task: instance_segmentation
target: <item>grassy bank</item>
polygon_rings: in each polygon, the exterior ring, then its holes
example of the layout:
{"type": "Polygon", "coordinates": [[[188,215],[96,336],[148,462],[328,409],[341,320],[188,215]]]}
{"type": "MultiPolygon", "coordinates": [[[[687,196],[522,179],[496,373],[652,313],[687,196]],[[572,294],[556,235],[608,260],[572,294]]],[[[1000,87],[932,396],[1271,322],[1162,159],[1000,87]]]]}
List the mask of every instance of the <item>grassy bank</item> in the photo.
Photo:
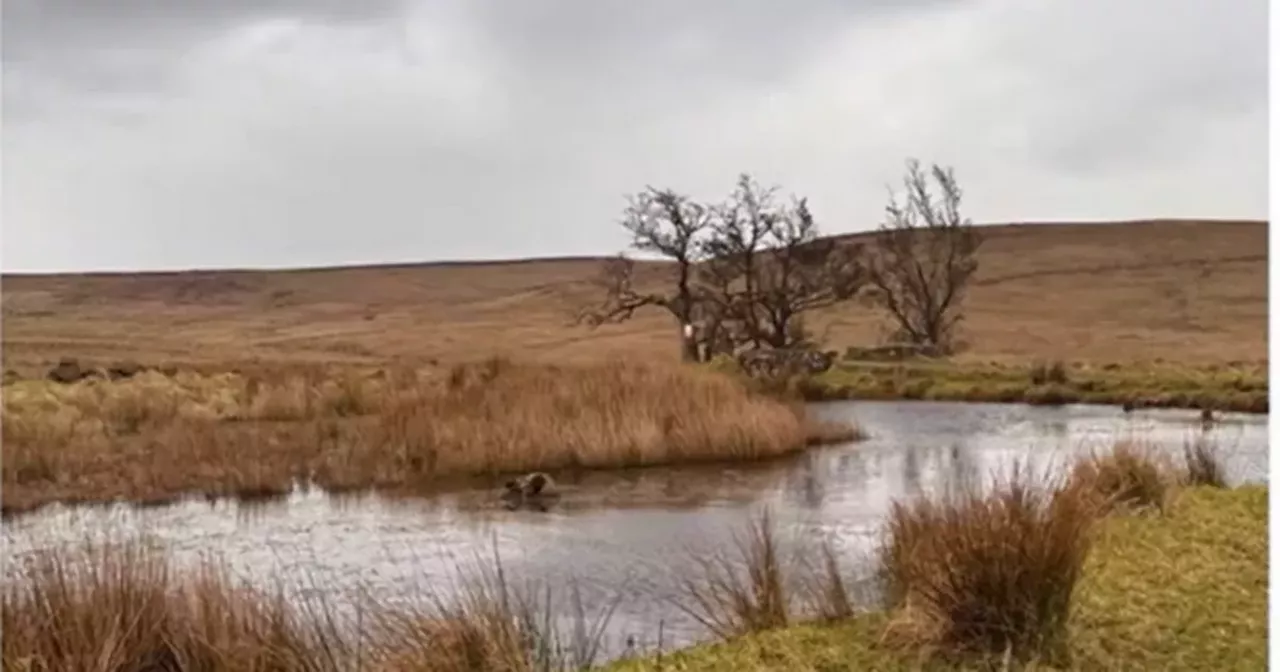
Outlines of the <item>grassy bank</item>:
{"type": "Polygon", "coordinates": [[[307,479],[330,489],[424,487],[446,481],[530,470],[587,469],[701,462],[761,460],[796,452],[815,442],[850,438],[854,430],[811,422],[800,407],[754,393],[727,377],[686,367],[609,364],[573,366],[521,365],[498,359],[444,370],[332,371],[202,374],[188,371],[170,376],[152,372],[117,381],[93,380],[64,385],[43,381],[21,381],[5,386],[3,404],[3,506],[8,513],[55,501],[99,501],[117,498],[142,502],[164,501],[186,493],[259,495],[286,492],[295,479],[307,479]]]}
{"type": "MultiPolygon", "coordinates": [[[[1087,562],[1070,626],[1069,661],[1058,667],[1082,670],[1264,670],[1267,658],[1267,488],[1250,486],[1230,491],[1200,486],[1183,492],[1165,517],[1115,517],[1106,521],[1087,562]]],[[[698,647],[666,656],[660,665],[656,659],[628,661],[613,666],[614,672],[728,670],[747,672],[759,670],[913,670],[927,665],[915,654],[903,651],[884,637],[891,620],[887,614],[878,613],[829,624],[810,624],[752,634],[728,642],[698,647]]],[[[939,668],[971,666],[934,663],[939,668]]]]}
{"type": "Polygon", "coordinates": [[[845,361],[802,386],[803,394],[810,400],[845,399],[912,399],[958,401],[1019,402],[1042,404],[1081,403],[1127,405],[1138,407],[1174,407],[1268,413],[1268,372],[1265,364],[1184,366],[1168,363],[1092,364],[1049,361],[1019,365],[976,362],[924,361],[894,363],[845,361]]]}
{"type": "Polygon", "coordinates": [[[1081,463],[1057,498],[1039,501],[1015,490],[950,506],[928,501],[901,504],[892,516],[881,568],[888,582],[890,609],[852,617],[747,631],[739,637],[654,658],[617,662],[612,672],[680,671],[992,669],[1241,670],[1263,669],[1267,658],[1267,487],[1252,485],[1231,490],[1195,482],[1210,475],[1193,467],[1178,475],[1143,458],[1130,447],[1081,463]]]}

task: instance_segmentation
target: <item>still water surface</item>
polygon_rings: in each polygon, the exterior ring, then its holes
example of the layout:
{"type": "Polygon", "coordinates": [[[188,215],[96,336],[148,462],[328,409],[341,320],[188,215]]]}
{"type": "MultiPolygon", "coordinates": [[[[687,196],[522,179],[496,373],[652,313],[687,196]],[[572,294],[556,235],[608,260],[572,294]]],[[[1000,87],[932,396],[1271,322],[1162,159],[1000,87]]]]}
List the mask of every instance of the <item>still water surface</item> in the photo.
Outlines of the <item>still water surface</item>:
{"type": "MultiPolygon", "coordinates": [[[[564,484],[564,498],[548,512],[506,511],[499,506],[495,490],[421,498],[387,498],[374,495],[331,497],[316,491],[297,491],[282,502],[263,504],[193,501],[162,508],[104,507],[54,507],[4,522],[6,568],[25,553],[107,535],[116,539],[145,535],[166,544],[181,563],[212,554],[226,560],[238,575],[267,586],[284,585],[340,603],[359,591],[389,605],[419,598],[426,587],[454,586],[462,570],[498,550],[505,570],[513,577],[538,579],[562,596],[573,582],[589,614],[617,602],[606,639],[611,653],[619,653],[627,640],[647,649],[662,629],[664,649],[706,637],[700,626],[672,603],[682,580],[699,576],[694,558],[725,547],[756,511],[768,504],[787,539],[828,540],[841,551],[852,579],[865,574],[865,556],[874,546],[881,522],[892,500],[948,487],[959,479],[988,476],[1020,460],[1045,469],[1079,452],[1105,448],[1118,439],[1134,438],[1174,450],[1203,434],[1223,451],[1230,479],[1236,482],[1267,480],[1267,416],[1224,415],[1216,426],[1204,430],[1195,411],[1158,410],[1123,413],[1117,408],[1094,406],[1036,407],[1020,405],[911,402],[833,402],[812,406],[822,418],[855,420],[871,434],[868,441],[813,450],[797,458],[758,467],[658,469],[585,476],[564,484]]],[[[569,600],[557,600],[568,620],[569,600]]]]}

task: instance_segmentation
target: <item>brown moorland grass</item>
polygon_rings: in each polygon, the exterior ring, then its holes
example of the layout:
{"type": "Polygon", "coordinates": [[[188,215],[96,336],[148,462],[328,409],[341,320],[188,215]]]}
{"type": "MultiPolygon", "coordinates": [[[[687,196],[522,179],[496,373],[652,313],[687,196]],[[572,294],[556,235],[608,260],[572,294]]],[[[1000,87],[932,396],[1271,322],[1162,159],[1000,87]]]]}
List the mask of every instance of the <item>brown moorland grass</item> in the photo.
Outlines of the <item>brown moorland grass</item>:
{"type": "MultiPolygon", "coordinates": [[[[1078,461],[1072,469],[1070,476],[1098,497],[1098,506],[1103,510],[1164,511],[1174,490],[1180,479],[1171,460],[1156,454],[1152,447],[1128,441],[1117,442],[1109,451],[1093,454],[1078,461]]],[[[1217,464],[1207,449],[1200,455],[1209,463],[1217,464]]]]}
{"type": "Polygon", "coordinates": [[[5,672],[122,672],[147,669],[200,670],[267,670],[338,669],[337,665],[309,665],[325,660],[336,639],[317,622],[297,618],[280,595],[273,599],[232,585],[225,573],[206,570],[178,579],[164,556],[142,545],[87,547],[82,555],[51,552],[31,558],[3,588],[0,617],[5,672]]]}
{"type": "Polygon", "coordinates": [[[406,369],[368,373],[351,370],[293,374],[276,378],[227,373],[212,375],[184,372],[171,378],[152,371],[121,381],[84,381],[69,386],[31,380],[6,387],[3,402],[3,500],[6,511],[17,511],[55,500],[96,501],[119,498],[135,501],[162,501],[185,493],[213,495],[282,493],[295,481],[309,481],[330,489],[434,487],[517,471],[609,468],[681,463],[764,460],[796,452],[815,442],[856,439],[855,430],[809,421],[802,406],[754,393],[730,377],[686,366],[615,363],[552,366],[495,359],[455,367],[446,373],[406,369]]]}
{"type": "Polygon", "coordinates": [[[1052,659],[1061,655],[1074,596],[1090,548],[1091,532],[1100,512],[1085,483],[1071,479],[1058,484],[1016,466],[1013,475],[985,493],[971,486],[942,497],[895,503],[889,514],[879,565],[888,606],[899,614],[890,631],[909,644],[934,647],[944,655],[965,654],[992,657],[1006,655],[1016,660],[1052,659]]]}
{"type": "Polygon", "coordinates": [[[280,589],[270,594],[233,581],[225,565],[207,562],[193,572],[176,569],[162,548],[138,542],[86,546],[73,552],[44,552],[32,557],[2,589],[0,617],[4,672],[140,672],[147,670],[222,672],[334,672],[359,669],[375,672],[533,672],[586,667],[598,655],[601,632],[612,610],[607,609],[592,621],[582,613],[583,636],[575,640],[562,638],[532,590],[519,590],[502,574],[500,558],[477,574],[464,575],[457,595],[429,592],[400,611],[357,597],[356,614],[340,615],[329,602],[314,599],[300,603],[280,589]]]}
{"type": "MultiPolygon", "coordinates": [[[[556,362],[601,360],[612,356],[676,360],[680,352],[671,319],[660,311],[642,312],[630,323],[593,330],[570,325],[569,315],[592,298],[599,259],[551,259],[502,262],[431,264],[329,269],[2,276],[4,366],[35,377],[64,355],[105,363],[126,358],[145,363],[331,362],[382,365],[402,360],[425,365],[434,360],[447,365],[491,354],[556,362]]],[[[1233,362],[1266,364],[1267,222],[1257,221],[1161,221],[990,226],[980,256],[980,269],[967,300],[964,361],[1028,364],[1061,360],[1125,366],[1157,360],[1192,371],[1233,362]]],[[[874,344],[881,335],[882,317],[861,305],[846,305],[815,316],[808,323],[833,349],[874,344]]],[[[641,265],[640,280],[651,285],[667,271],[657,263],[641,265]]]]}
{"type": "Polygon", "coordinates": [[[1100,512],[1165,512],[1180,489],[1186,487],[1227,488],[1225,465],[1216,444],[1202,437],[1185,443],[1179,460],[1172,455],[1162,453],[1153,445],[1129,440],[1117,442],[1109,450],[1079,458],[1070,469],[1069,478],[1094,495],[1100,512]]]}

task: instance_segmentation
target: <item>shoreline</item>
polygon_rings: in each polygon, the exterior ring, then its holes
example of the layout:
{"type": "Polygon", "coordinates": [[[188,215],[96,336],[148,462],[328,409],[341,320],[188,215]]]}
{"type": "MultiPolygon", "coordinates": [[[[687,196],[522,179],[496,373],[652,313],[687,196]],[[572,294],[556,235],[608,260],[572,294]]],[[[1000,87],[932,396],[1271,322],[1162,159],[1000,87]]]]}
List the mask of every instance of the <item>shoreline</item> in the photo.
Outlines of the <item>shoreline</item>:
{"type": "MultiPolygon", "coordinates": [[[[1086,579],[1076,591],[1079,609],[1072,612],[1068,641],[1072,663],[1067,669],[1163,669],[1173,661],[1221,662],[1223,655],[1265,661],[1266,599],[1240,602],[1240,594],[1265,596],[1266,574],[1266,506],[1269,484],[1250,483],[1226,489],[1202,485],[1176,486],[1166,511],[1127,510],[1106,514],[1084,568],[1086,579]],[[1223,641],[1219,634],[1225,626],[1235,635],[1223,641]]],[[[911,669],[931,653],[914,642],[886,638],[901,614],[890,607],[872,608],[861,609],[837,618],[797,613],[781,623],[658,653],[647,651],[596,662],[590,669],[612,672],[636,672],[665,669],[697,670],[818,669],[911,669]]],[[[235,613],[256,613],[259,608],[306,615],[299,605],[263,601],[226,583],[190,582],[201,574],[153,572],[147,556],[127,552],[123,555],[100,553],[86,556],[121,570],[118,575],[137,591],[159,594],[185,592],[205,603],[244,607],[235,613]]],[[[382,630],[381,650],[395,661],[399,653],[433,651],[421,628],[382,630]]],[[[403,616],[417,622],[467,622],[479,612],[432,603],[423,608],[410,606],[403,616]]],[[[331,645],[345,644],[340,633],[304,620],[290,621],[301,632],[324,634],[331,645]]],[[[203,627],[179,609],[177,613],[156,614],[182,629],[203,627]]],[[[494,585],[481,595],[489,604],[509,594],[505,585],[494,585]]],[[[69,574],[112,582],[117,573],[69,574]]],[[[245,641],[258,637],[257,622],[246,622],[245,641]]],[[[369,623],[410,623],[393,613],[388,619],[370,618],[369,623]]],[[[34,651],[42,640],[29,629],[23,636],[34,651]]],[[[99,609],[82,611],[80,618],[113,617],[99,609]]],[[[58,602],[54,608],[74,612],[89,606],[58,602]]],[[[5,599],[19,601],[21,584],[14,583],[5,599]]],[[[70,566],[57,555],[51,555],[52,566],[70,566]]],[[[494,637],[505,632],[477,631],[477,636],[494,637]]],[[[306,649],[296,649],[298,655],[320,655],[306,649]]]]}
{"type": "MultiPolygon", "coordinates": [[[[316,490],[333,497],[369,494],[390,498],[407,497],[427,497],[480,490],[518,472],[505,472],[494,476],[471,474],[459,475],[433,483],[393,486],[375,484],[328,487],[314,482],[294,481],[281,488],[254,486],[241,490],[222,490],[210,491],[192,490],[134,498],[121,497],[101,498],[72,496],[47,500],[41,498],[15,505],[7,501],[0,505],[0,521],[9,522],[40,514],[50,508],[60,506],[71,509],[122,506],[140,509],[169,507],[193,501],[246,503],[272,502],[286,498],[295,492],[316,490]]],[[[699,469],[726,467],[741,469],[767,468],[773,464],[794,459],[806,450],[865,440],[865,435],[859,434],[851,439],[839,438],[812,442],[804,449],[749,461],[692,461],[569,470],[570,480],[596,475],[628,474],[650,470],[699,469]]],[[[1039,405],[1019,401],[959,399],[860,398],[829,397],[817,399],[806,399],[805,403],[821,404],[848,401],[868,401],[901,403],[920,402],[936,402],[950,404],[988,403],[1033,406],[1039,405]]],[[[1107,403],[1068,402],[1099,406],[1115,406],[1107,403]]],[[[1226,411],[1248,415],[1267,415],[1248,411],[1226,411]]],[[[1195,409],[1176,406],[1153,407],[1149,408],[1195,409]]],[[[499,491],[496,486],[491,488],[496,498],[499,491]]],[[[855,434],[863,431],[861,427],[854,427],[855,434]]],[[[556,478],[563,479],[565,472],[561,472],[556,478]]]]}
{"type": "Polygon", "coordinates": [[[1175,408],[1269,415],[1269,384],[1266,364],[1231,366],[1178,366],[1159,363],[1138,363],[1096,366],[1085,363],[1055,363],[1003,364],[941,361],[857,362],[842,361],[826,372],[798,382],[797,390],[805,401],[935,401],[992,403],[1019,403],[1048,406],[1072,404],[1109,405],[1133,408],[1175,408]]]}

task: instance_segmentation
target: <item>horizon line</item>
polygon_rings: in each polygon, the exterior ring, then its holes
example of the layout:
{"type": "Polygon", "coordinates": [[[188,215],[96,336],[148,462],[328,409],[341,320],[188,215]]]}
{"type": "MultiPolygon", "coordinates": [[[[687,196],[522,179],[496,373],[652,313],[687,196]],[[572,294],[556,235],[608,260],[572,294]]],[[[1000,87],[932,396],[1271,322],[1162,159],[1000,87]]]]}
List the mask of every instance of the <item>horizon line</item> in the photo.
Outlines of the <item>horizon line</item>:
{"type": "MultiPolygon", "coordinates": [[[[371,262],[353,262],[308,266],[241,266],[135,269],[106,269],[35,271],[12,271],[0,268],[0,280],[7,277],[90,276],[171,275],[209,273],[274,273],[385,269],[389,270],[414,268],[501,265],[593,261],[598,261],[614,257],[619,253],[527,257],[371,262]]],[[[975,222],[972,226],[984,228],[1012,228],[1028,226],[1104,226],[1150,224],[1202,223],[1225,224],[1269,224],[1269,219],[1168,217],[1116,220],[1029,220],[1013,222],[975,222]]],[[[819,239],[830,238],[841,239],[875,235],[880,229],[821,235],[819,239]]],[[[648,261],[663,261],[661,257],[654,258],[639,256],[634,259],[648,261]]]]}

